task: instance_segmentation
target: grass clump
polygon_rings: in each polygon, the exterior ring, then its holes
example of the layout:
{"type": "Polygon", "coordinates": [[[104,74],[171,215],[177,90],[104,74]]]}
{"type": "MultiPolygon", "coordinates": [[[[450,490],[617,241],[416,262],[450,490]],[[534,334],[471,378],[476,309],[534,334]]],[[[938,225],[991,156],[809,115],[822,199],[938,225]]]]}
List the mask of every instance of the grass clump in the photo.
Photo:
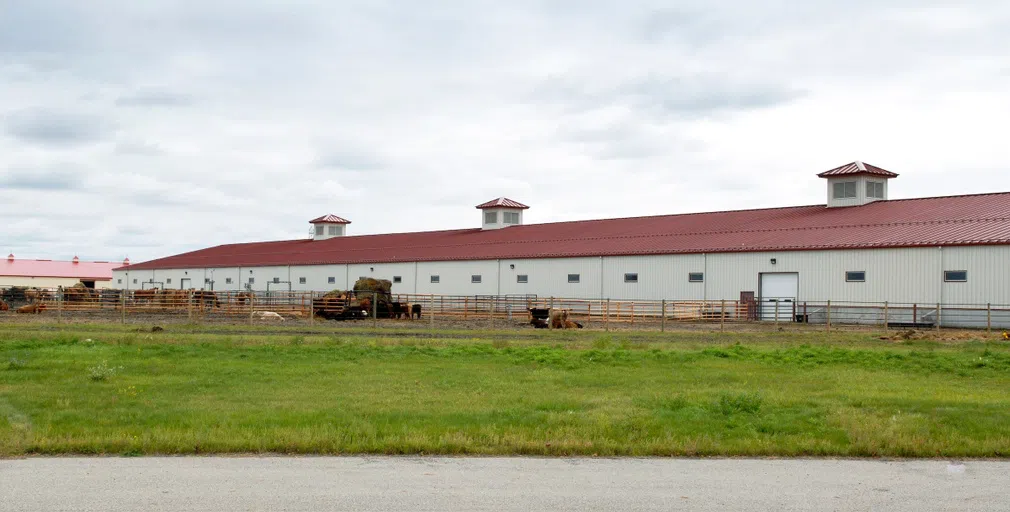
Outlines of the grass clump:
{"type": "Polygon", "coordinates": [[[720,394],[717,404],[717,408],[721,414],[728,416],[739,413],[746,414],[757,414],[761,408],[763,401],[762,396],[756,392],[745,392],[743,393],[724,393],[720,394]]]}
{"type": "Polygon", "coordinates": [[[123,369],[123,366],[113,367],[108,365],[107,361],[103,361],[95,366],[88,367],[88,376],[90,380],[98,382],[103,382],[108,380],[114,376],[118,371],[123,369]]]}

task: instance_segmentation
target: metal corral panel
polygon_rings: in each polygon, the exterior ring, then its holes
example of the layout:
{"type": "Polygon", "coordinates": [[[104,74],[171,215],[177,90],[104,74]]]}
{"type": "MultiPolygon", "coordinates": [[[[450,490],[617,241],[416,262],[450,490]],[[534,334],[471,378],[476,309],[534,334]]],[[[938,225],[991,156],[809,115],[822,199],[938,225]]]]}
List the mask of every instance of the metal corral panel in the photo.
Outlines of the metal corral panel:
{"type": "Polygon", "coordinates": [[[535,259],[501,260],[502,274],[501,295],[520,295],[533,294],[544,297],[599,298],[602,292],[600,266],[601,258],[560,258],[556,259],[535,259]],[[578,275],[578,282],[569,282],[569,274],[578,275]],[[518,282],[520,276],[526,276],[527,283],[518,282]]]}
{"type": "Polygon", "coordinates": [[[424,262],[417,264],[417,293],[424,294],[457,295],[494,295],[499,293],[497,276],[500,264],[495,260],[483,261],[424,262]],[[473,283],[471,278],[476,275],[481,277],[481,283],[473,283]],[[431,276],[439,276],[439,283],[431,283],[431,276]]]}
{"type": "Polygon", "coordinates": [[[940,302],[947,304],[977,304],[981,303],[1010,304],[1010,246],[969,246],[965,247],[950,247],[942,249],[943,261],[941,271],[967,271],[967,282],[944,282],[942,275],[936,276],[942,287],[942,296],[940,302]]]}

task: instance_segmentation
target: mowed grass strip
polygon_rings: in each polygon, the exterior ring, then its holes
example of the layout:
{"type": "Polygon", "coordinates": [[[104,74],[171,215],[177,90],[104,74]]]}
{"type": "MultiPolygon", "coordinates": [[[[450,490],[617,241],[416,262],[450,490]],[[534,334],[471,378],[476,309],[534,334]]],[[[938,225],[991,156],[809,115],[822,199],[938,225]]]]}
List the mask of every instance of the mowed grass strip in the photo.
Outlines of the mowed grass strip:
{"type": "Polygon", "coordinates": [[[1010,453],[1010,347],[992,341],[956,345],[882,342],[869,334],[761,334],[688,333],[670,334],[633,343],[614,333],[548,334],[542,340],[422,339],[323,335],[143,334],[91,329],[86,333],[0,330],[0,455],[53,454],[202,454],[207,453],[637,455],[711,455],[1005,457],[1010,453]]]}

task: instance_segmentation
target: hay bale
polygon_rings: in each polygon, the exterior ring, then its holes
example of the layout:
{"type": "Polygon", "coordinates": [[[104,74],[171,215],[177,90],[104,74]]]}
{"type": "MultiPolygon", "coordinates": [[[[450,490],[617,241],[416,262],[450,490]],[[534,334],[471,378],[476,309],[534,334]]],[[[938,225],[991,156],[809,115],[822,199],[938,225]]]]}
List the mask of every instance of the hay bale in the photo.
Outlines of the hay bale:
{"type": "Polygon", "coordinates": [[[353,290],[357,298],[371,297],[374,292],[377,303],[391,303],[391,293],[392,283],[390,280],[369,278],[361,278],[356,281],[353,290]]]}

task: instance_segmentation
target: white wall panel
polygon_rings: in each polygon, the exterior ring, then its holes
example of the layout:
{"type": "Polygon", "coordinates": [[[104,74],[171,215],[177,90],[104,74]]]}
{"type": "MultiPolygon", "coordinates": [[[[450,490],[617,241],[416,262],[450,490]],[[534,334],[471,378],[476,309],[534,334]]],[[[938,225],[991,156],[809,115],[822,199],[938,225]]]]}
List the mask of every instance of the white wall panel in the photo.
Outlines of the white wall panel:
{"type": "Polygon", "coordinates": [[[1005,305],[1010,304],[1010,246],[971,246],[967,247],[947,247],[942,250],[943,262],[937,280],[941,282],[942,292],[941,302],[948,304],[983,304],[988,303],[1005,305]],[[943,282],[942,271],[967,271],[967,282],[943,282]]]}
{"type": "Polygon", "coordinates": [[[544,297],[599,298],[601,293],[600,258],[574,258],[511,260],[501,260],[502,274],[501,295],[522,295],[533,294],[544,297]],[[579,274],[578,283],[569,283],[569,274],[579,274]],[[518,283],[517,278],[521,275],[527,275],[528,283],[518,283]]]}
{"type": "Polygon", "coordinates": [[[347,265],[337,264],[339,265],[323,265],[291,266],[290,271],[293,290],[304,291],[330,291],[335,289],[346,290],[350,287],[347,282],[347,265]],[[299,279],[305,277],[306,284],[299,283],[299,279]],[[332,277],[334,282],[329,282],[332,277]]]}
{"type": "Polygon", "coordinates": [[[417,268],[417,293],[425,294],[458,295],[496,295],[499,291],[497,278],[498,266],[498,260],[486,261],[430,262],[419,262],[417,268]],[[471,282],[471,275],[481,275],[481,283],[477,284],[471,282]],[[430,275],[438,275],[440,279],[438,284],[430,282],[430,275]]]}

